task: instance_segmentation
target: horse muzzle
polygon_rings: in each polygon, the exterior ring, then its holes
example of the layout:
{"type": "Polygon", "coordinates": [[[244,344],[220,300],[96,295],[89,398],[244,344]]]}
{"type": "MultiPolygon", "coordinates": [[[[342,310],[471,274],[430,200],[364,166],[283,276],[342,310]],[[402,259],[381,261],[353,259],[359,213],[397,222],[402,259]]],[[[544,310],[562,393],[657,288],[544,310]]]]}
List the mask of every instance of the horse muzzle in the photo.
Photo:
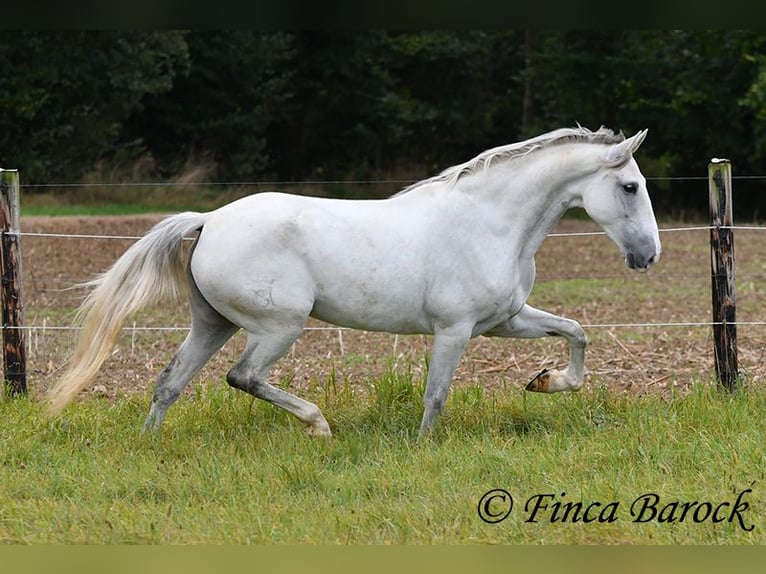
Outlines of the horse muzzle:
{"type": "Polygon", "coordinates": [[[659,261],[661,253],[658,250],[657,252],[647,255],[630,252],[625,255],[625,264],[631,269],[642,271],[647,271],[655,262],[659,261]]]}

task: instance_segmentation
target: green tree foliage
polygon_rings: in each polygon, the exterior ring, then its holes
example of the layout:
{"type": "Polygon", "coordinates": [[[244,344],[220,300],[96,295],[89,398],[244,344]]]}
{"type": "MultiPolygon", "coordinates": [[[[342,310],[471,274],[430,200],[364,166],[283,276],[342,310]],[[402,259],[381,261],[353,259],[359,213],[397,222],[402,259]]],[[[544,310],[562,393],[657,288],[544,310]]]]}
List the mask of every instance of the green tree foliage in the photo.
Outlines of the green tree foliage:
{"type": "MultiPolygon", "coordinates": [[[[485,148],[497,131],[512,132],[507,126],[497,124],[498,103],[508,82],[497,82],[493,74],[496,70],[503,74],[501,63],[493,61],[493,51],[503,49],[502,42],[495,35],[483,32],[433,32],[393,34],[387,38],[388,60],[387,64],[393,87],[392,96],[398,110],[398,122],[403,149],[420,164],[425,164],[429,171],[462,161],[485,148]]],[[[515,37],[511,44],[512,50],[516,49],[515,37]]]]}
{"type": "Polygon", "coordinates": [[[268,145],[269,131],[289,121],[286,103],[289,98],[289,83],[294,73],[290,66],[293,50],[293,40],[289,34],[236,31],[201,31],[184,35],[191,65],[183,74],[178,74],[167,90],[151,92],[144,97],[142,107],[135,112],[127,123],[126,131],[134,141],[141,141],[166,173],[178,171],[186,161],[208,161],[218,165],[221,176],[233,179],[255,177],[268,168],[270,160],[268,145]]]}
{"type": "MultiPolygon", "coordinates": [[[[293,180],[425,176],[491,147],[575,123],[594,128],[605,125],[630,133],[643,128],[651,130],[641,158],[645,174],[669,178],[652,182],[658,207],[706,209],[705,195],[697,183],[672,178],[705,175],[707,162],[713,156],[730,156],[737,174],[766,174],[766,34],[744,31],[444,31],[400,32],[366,31],[13,32],[0,38],[0,165],[23,169],[26,182],[76,181],[98,164],[117,165],[151,157],[158,177],[169,177],[197,161],[213,167],[209,177],[222,181],[270,179],[293,180]]],[[[737,205],[752,214],[766,209],[756,181],[738,183],[737,205]]]]}
{"type": "Polygon", "coordinates": [[[138,143],[120,138],[123,122],[140,107],[143,96],[170,90],[175,75],[189,67],[188,50],[182,34],[175,32],[15,32],[4,34],[0,46],[0,156],[0,165],[23,169],[27,181],[57,179],[72,181],[106,155],[114,157],[138,143]]]}
{"type": "Polygon", "coordinates": [[[286,67],[290,72],[287,81],[282,120],[273,124],[270,132],[272,148],[270,169],[280,178],[289,179],[312,177],[336,177],[347,174],[362,175],[371,164],[376,164],[384,148],[381,143],[398,141],[397,110],[391,100],[392,88],[386,69],[385,34],[380,32],[343,32],[309,31],[291,35],[292,53],[286,67]]]}
{"type": "MultiPolygon", "coordinates": [[[[642,164],[647,175],[671,177],[705,176],[709,158],[725,156],[733,160],[738,173],[765,173],[764,154],[757,149],[759,136],[754,130],[753,117],[758,105],[756,88],[752,88],[757,70],[753,54],[764,53],[764,35],[751,32],[704,31],[587,31],[583,32],[540,32],[533,58],[527,72],[536,77],[536,117],[532,132],[577,122],[587,126],[607,125],[630,133],[649,127],[650,135],[642,151],[642,164]]],[[[662,211],[680,208],[707,211],[706,187],[693,180],[662,180],[652,184],[656,191],[654,202],[662,211]]],[[[739,190],[737,202],[742,212],[753,213],[757,208],[759,193],[750,182],[737,183],[739,190]]]]}

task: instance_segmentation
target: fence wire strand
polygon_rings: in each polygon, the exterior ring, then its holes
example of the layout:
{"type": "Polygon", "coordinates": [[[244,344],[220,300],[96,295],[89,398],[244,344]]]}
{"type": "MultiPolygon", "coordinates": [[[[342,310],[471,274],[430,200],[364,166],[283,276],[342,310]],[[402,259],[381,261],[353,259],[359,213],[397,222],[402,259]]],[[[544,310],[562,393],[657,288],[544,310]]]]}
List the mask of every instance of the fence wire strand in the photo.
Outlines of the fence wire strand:
{"type": "MultiPolygon", "coordinates": [[[[282,187],[295,186],[352,185],[409,185],[417,183],[420,179],[373,179],[371,180],[316,180],[290,181],[268,180],[180,182],[176,181],[135,182],[100,182],[78,183],[71,182],[19,184],[19,189],[74,188],[100,188],[153,187],[261,187],[265,186],[282,187]]],[[[646,181],[707,181],[709,176],[648,176],[646,181]]],[[[766,175],[733,175],[732,180],[766,180],[766,175]]]]}
{"type": "MultiPolygon", "coordinates": [[[[675,322],[653,323],[607,323],[585,324],[579,325],[584,329],[642,328],[675,327],[709,327],[726,324],[722,322],[702,322],[675,322]]],[[[2,330],[47,331],[79,331],[83,328],[76,326],[46,325],[31,325],[17,326],[3,325],[2,330]]],[[[177,326],[124,326],[121,331],[130,332],[176,332],[189,331],[191,327],[177,326]]],[[[346,327],[332,326],[318,326],[314,327],[304,327],[303,331],[354,331],[365,332],[365,331],[346,327]]],[[[726,323],[740,326],[766,326],[766,321],[738,321],[733,323],[726,323]]]]}
{"type": "MultiPolygon", "coordinates": [[[[651,323],[601,323],[580,325],[585,329],[659,328],[708,327],[724,324],[722,322],[673,322],[651,323]]],[[[75,239],[122,240],[139,240],[142,236],[77,234],[68,234],[37,232],[7,231],[3,234],[24,237],[75,239]]],[[[672,233],[698,231],[708,231],[712,229],[727,229],[745,231],[766,231],[766,226],[721,226],[701,225],[658,229],[660,233],[672,233]]],[[[2,325],[2,330],[49,331],[79,331],[82,327],[74,326],[34,325],[15,326],[2,325]]],[[[188,331],[190,327],[125,326],[122,331],[131,332],[159,332],[188,331]]],[[[556,238],[598,236],[606,233],[602,231],[574,232],[549,233],[548,237],[556,238]]],[[[353,329],[334,326],[320,327],[305,327],[303,331],[353,331],[353,329]]],[[[280,182],[227,182],[225,183],[208,183],[204,185],[266,185],[280,182]]],[[[733,324],[739,326],[765,326],[766,321],[738,321],[733,324]]],[[[72,186],[76,184],[35,184],[26,187],[60,187],[72,186]]],[[[766,178],[766,176],[739,176],[744,179],[766,178]]],[[[359,183],[397,183],[397,181],[381,181],[374,182],[356,182],[359,183]]],[[[159,185],[157,184],[112,184],[117,185],[159,185]]],[[[340,182],[299,182],[303,183],[342,183],[340,182]]],[[[705,177],[683,179],[708,179],[705,177]]],[[[105,184],[86,184],[89,186],[105,184]]],[[[194,238],[183,238],[188,241],[194,238]]]]}
{"type": "MultiPolygon", "coordinates": [[[[11,235],[19,237],[55,238],[70,239],[90,239],[113,240],[139,240],[143,236],[111,235],[85,234],[67,234],[40,232],[4,231],[3,235],[11,235]]],[[[700,226],[677,227],[671,228],[661,228],[657,231],[661,233],[671,233],[680,232],[699,231],[715,229],[725,229],[745,231],[766,231],[766,226],[743,226],[739,225],[729,226],[717,226],[704,225],[700,226]]],[[[571,232],[549,233],[547,237],[553,237],[557,238],[568,237],[580,237],[606,235],[605,231],[592,231],[588,232],[571,232]]],[[[191,241],[194,238],[184,238],[191,241]]]]}

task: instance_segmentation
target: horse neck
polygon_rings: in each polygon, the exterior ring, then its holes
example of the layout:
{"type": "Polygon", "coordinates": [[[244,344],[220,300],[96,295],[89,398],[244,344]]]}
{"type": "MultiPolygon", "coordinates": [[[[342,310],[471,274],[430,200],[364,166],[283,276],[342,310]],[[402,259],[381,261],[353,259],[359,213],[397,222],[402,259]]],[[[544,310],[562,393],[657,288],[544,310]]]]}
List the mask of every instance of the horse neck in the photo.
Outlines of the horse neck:
{"type": "Polygon", "coordinates": [[[568,208],[581,204],[582,198],[575,183],[595,170],[593,147],[567,144],[550,149],[541,149],[527,156],[492,166],[487,171],[483,182],[476,180],[470,184],[471,192],[483,194],[494,213],[494,220],[503,222],[508,234],[517,243],[519,256],[528,259],[532,258],[548,234],[568,208]]]}

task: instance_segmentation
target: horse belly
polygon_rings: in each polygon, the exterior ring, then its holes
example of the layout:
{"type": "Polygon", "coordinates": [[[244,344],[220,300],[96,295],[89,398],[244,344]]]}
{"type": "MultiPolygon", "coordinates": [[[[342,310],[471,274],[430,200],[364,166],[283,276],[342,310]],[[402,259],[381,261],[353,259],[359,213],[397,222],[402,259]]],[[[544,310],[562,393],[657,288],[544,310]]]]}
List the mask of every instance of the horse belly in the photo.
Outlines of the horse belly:
{"type": "Polygon", "coordinates": [[[392,269],[382,273],[379,267],[363,269],[356,266],[352,275],[345,264],[333,265],[326,261],[321,271],[312,275],[316,288],[315,301],[311,315],[316,318],[334,324],[357,329],[403,333],[429,333],[431,328],[430,323],[424,312],[422,300],[422,290],[417,282],[392,269]]]}

